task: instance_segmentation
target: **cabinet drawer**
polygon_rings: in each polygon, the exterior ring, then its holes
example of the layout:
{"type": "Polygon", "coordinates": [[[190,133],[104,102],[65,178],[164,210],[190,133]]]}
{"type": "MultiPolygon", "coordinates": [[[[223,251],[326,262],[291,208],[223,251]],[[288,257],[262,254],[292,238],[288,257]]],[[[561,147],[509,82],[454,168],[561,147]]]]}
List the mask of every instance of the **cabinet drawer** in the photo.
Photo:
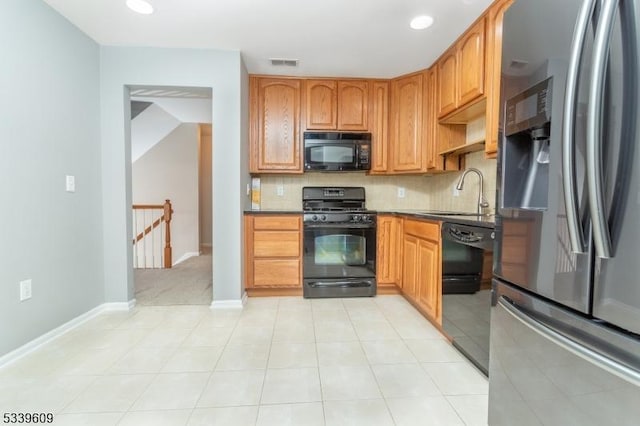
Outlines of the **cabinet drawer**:
{"type": "Polygon", "coordinates": [[[300,260],[296,259],[255,259],[253,267],[254,273],[254,279],[253,284],[255,287],[264,286],[287,286],[292,287],[297,286],[301,286],[300,260]]]}
{"type": "Polygon", "coordinates": [[[412,220],[405,220],[404,225],[404,233],[413,235],[423,239],[426,239],[434,241],[440,241],[440,227],[439,223],[433,222],[427,222],[412,220]]]}
{"type": "Polygon", "coordinates": [[[300,257],[300,233],[296,231],[256,231],[254,234],[254,257],[300,257]]]}
{"type": "Polygon", "coordinates": [[[259,230],[300,230],[300,217],[294,215],[290,216],[254,216],[254,229],[259,230]]]}

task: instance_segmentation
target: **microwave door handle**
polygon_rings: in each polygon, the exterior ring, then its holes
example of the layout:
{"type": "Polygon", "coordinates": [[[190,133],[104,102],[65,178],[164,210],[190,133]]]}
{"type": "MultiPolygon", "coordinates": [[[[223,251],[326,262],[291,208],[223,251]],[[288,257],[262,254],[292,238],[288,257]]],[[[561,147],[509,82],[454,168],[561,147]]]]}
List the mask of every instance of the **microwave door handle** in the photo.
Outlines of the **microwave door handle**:
{"type": "Polygon", "coordinates": [[[576,185],[575,144],[575,115],[578,98],[578,81],[585,37],[588,30],[590,21],[595,9],[596,0],[584,0],[576,21],[571,49],[570,61],[568,69],[564,108],[563,134],[562,143],[563,156],[562,165],[564,198],[566,207],[567,222],[572,252],[579,254],[585,253],[585,239],[579,217],[578,198],[578,193],[576,185]]]}
{"type": "Polygon", "coordinates": [[[603,0],[600,18],[597,25],[593,49],[592,70],[592,76],[589,87],[589,101],[587,117],[587,182],[590,212],[593,224],[593,238],[597,256],[601,258],[612,258],[611,236],[609,231],[604,199],[602,154],[603,144],[603,104],[605,92],[605,82],[611,37],[619,0],[603,0]]]}

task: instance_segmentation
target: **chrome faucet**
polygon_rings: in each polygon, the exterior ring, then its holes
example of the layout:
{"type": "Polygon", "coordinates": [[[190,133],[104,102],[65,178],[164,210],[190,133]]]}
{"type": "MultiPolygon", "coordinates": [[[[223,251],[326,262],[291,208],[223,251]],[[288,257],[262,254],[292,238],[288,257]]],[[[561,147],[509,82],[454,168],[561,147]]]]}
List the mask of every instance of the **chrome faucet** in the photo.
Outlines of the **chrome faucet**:
{"type": "Polygon", "coordinates": [[[465,177],[471,172],[473,172],[477,174],[479,178],[479,187],[478,198],[477,211],[478,215],[483,215],[483,209],[489,207],[489,204],[484,195],[483,190],[483,175],[481,171],[475,168],[467,168],[460,177],[456,185],[456,190],[461,190],[463,189],[465,177]]]}

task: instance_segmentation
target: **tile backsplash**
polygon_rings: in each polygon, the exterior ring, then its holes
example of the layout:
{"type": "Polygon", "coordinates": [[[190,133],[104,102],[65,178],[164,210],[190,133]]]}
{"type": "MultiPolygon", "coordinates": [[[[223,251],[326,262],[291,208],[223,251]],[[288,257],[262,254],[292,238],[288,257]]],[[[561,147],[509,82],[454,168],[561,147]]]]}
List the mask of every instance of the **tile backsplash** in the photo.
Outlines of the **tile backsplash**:
{"type": "MultiPolygon", "coordinates": [[[[474,175],[467,176],[464,188],[457,197],[453,195],[453,190],[462,172],[457,172],[434,176],[368,176],[363,173],[308,173],[292,176],[277,176],[265,175],[261,176],[261,210],[302,210],[302,186],[362,186],[366,188],[367,208],[378,211],[415,209],[422,210],[442,210],[475,211],[476,207],[478,178],[474,175]],[[397,197],[400,186],[406,190],[404,198],[397,197]],[[282,195],[278,195],[278,186],[282,186],[282,195]]],[[[466,166],[478,168],[484,174],[484,193],[489,202],[491,211],[495,211],[496,169],[496,160],[485,160],[483,151],[466,155],[466,166]]]]}

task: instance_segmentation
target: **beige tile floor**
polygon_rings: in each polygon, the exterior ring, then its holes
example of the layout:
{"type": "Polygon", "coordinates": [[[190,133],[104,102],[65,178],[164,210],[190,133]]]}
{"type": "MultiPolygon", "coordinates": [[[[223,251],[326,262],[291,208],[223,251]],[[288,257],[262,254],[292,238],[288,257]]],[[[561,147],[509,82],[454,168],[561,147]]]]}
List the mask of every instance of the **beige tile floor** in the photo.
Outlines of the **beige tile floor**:
{"type": "Polygon", "coordinates": [[[0,412],[54,412],[56,425],[279,425],[305,426],[320,425],[446,425],[486,425],[488,383],[486,378],[444,340],[441,335],[400,296],[380,296],[375,298],[305,300],[301,298],[251,298],[243,310],[212,310],[204,306],[139,307],[127,313],[104,313],[0,371],[0,412]]]}

